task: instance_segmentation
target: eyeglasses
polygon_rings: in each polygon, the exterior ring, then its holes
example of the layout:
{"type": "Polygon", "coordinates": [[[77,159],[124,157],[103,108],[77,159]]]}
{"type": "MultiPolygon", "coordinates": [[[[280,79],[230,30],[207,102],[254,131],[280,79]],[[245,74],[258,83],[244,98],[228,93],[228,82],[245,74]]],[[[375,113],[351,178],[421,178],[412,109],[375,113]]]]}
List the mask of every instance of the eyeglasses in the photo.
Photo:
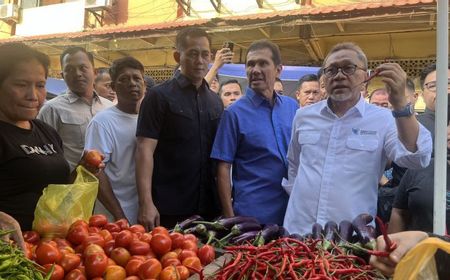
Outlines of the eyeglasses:
{"type": "Polygon", "coordinates": [[[330,78],[334,77],[340,70],[344,75],[348,76],[353,75],[357,69],[365,70],[367,70],[354,64],[347,64],[349,65],[341,66],[342,67],[334,66],[334,65],[324,68],[324,75],[330,78]]]}
{"type": "MultiPolygon", "coordinates": [[[[436,92],[437,87],[436,86],[436,81],[430,81],[432,82],[425,83],[424,86],[426,89],[432,92],[436,92]]],[[[450,78],[448,81],[448,87],[446,88],[450,89],[450,78]]]]}

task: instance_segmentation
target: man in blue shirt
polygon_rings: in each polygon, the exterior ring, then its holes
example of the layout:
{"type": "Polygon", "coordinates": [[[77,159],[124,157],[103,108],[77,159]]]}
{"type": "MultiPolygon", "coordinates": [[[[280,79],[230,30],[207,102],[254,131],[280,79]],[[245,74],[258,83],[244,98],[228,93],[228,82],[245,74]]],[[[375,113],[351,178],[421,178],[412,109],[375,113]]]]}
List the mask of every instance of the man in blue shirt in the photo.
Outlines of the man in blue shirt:
{"type": "Polygon", "coordinates": [[[296,101],[292,98],[280,95],[274,91],[275,80],[282,70],[281,60],[279,48],[271,42],[266,40],[260,40],[251,44],[248,51],[246,61],[246,70],[249,87],[244,96],[225,110],[218,128],[211,155],[212,158],[218,160],[218,189],[224,216],[244,215],[256,217],[261,223],[282,223],[287,205],[288,195],[281,186],[281,182],[287,173],[287,162],[286,157],[288,145],[291,135],[291,124],[298,106],[296,101]],[[233,200],[233,207],[231,200],[231,183],[230,172],[232,164],[233,200]]]}

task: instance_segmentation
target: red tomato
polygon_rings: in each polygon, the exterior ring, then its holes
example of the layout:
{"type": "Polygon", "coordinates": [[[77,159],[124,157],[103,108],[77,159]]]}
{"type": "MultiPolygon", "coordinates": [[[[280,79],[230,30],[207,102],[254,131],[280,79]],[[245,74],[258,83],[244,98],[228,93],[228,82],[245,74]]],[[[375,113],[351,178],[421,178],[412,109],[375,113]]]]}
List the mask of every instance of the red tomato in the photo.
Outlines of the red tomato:
{"type": "Polygon", "coordinates": [[[197,257],[187,257],[187,258],[183,260],[182,265],[188,268],[191,274],[198,273],[202,268],[201,262],[199,258],[197,257]]]}
{"type": "Polygon", "coordinates": [[[144,279],[149,278],[158,278],[159,275],[162,269],[161,263],[156,259],[152,258],[153,259],[149,259],[142,263],[139,267],[138,273],[140,278],[144,279]]]}
{"type": "Polygon", "coordinates": [[[150,244],[152,236],[152,234],[148,233],[143,233],[139,239],[142,241],[146,242],[150,244]]]}
{"type": "Polygon", "coordinates": [[[115,241],[116,247],[119,247],[128,248],[128,247],[133,239],[133,234],[128,230],[123,230],[116,236],[115,241]]]}
{"type": "Polygon", "coordinates": [[[86,163],[87,164],[93,167],[94,167],[98,168],[99,166],[102,162],[102,155],[99,151],[95,150],[89,150],[85,153],[84,158],[84,160],[86,163]]]}
{"type": "Polygon", "coordinates": [[[116,223],[116,224],[120,226],[121,230],[128,229],[129,227],[129,223],[127,219],[123,218],[121,219],[120,219],[114,222],[116,223]]]}
{"type": "Polygon", "coordinates": [[[136,255],[132,256],[131,256],[130,260],[134,259],[138,259],[139,260],[144,261],[148,259],[146,256],[136,255]]]}
{"type": "Polygon", "coordinates": [[[44,266],[43,264],[44,271],[47,275],[51,270],[54,265],[54,269],[52,274],[51,275],[50,280],[60,280],[64,279],[64,271],[62,267],[60,265],[56,264],[45,264],[44,266]]]}
{"type": "Polygon", "coordinates": [[[74,269],[67,274],[66,275],[64,279],[65,280],[87,280],[87,279],[82,272],[78,269],[74,269]]]}
{"type": "Polygon", "coordinates": [[[60,249],[72,248],[72,244],[67,240],[63,238],[54,238],[53,240],[56,244],[59,249],[62,250],[60,249]]]}
{"type": "Polygon", "coordinates": [[[193,234],[185,234],[184,237],[185,240],[190,240],[197,244],[198,242],[198,238],[193,234]]]}
{"type": "Polygon", "coordinates": [[[110,255],[112,251],[116,246],[115,245],[115,240],[110,240],[106,242],[104,247],[103,248],[105,252],[108,255],[106,256],[110,256],[110,255]]]}
{"type": "Polygon", "coordinates": [[[108,265],[108,257],[103,253],[95,253],[85,257],[84,263],[86,272],[86,274],[88,278],[101,277],[105,271],[108,265]]]}
{"type": "Polygon", "coordinates": [[[117,265],[115,261],[110,258],[108,258],[108,262],[107,267],[113,265],[117,265]]]}
{"type": "Polygon", "coordinates": [[[77,220],[71,224],[69,228],[69,230],[73,228],[74,227],[78,226],[82,226],[86,228],[87,230],[89,227],[89,226],[87,222],[83,220],[77,220]]]}
{"type": "Polygon", "coordinates": [[[108,230],[111,234],[114,232],[120,232],[121,230],[120,226],[114,223],[107,223],[104,227],[104,229],[108,230]]]}
{"type": "Polygon", "coordinates": [[[179,253],[178,257],[181,262],[185,261],[183,260],[189,257],[196,257],[197,255],[196,253],[191,250],[182,250],[180,254],[179,253]]]}
{"type": "Polygon", "coordinates": [[[98,233],[92,233],[87,237],[85,238],[82,244],[84,248],[91,244],[96,244],[103,248],[105,245],[105,241],[103,237],[98,233]]]}
{"type": "Polygon", "coordinates": [[[125,267],[127,276],[139,275],[138,274],[139,268],[140,266],[144,261],[145,260],[135,259],[130,259],[127,263],[125,267]]]}
{"type": "Polygon", "coordinates": [[[183,243],[185,239],[183,235],[183,234],[177,232],[173,232],[169,234],[172,241],[172,249],[175,249],[182,248],[183,243]]]}
{"type": "Polygon", "coordinates": [[[168,235],[162,234],[155,234],[152,236],[151,243],[151,248],[154,253],[160,256],[161,256],[170,251],[172,245],[172,241],[168,235]]]}
{"type": "Polygon", "coordinates": [[[126,277],[126,272],[124,268],[120,266],[117,265],[107,266],[105,273],[103,277],[104,280],[124,280],[126,277]]]}
{"type": "Polygon", "coordinates": [[[196,253],[197,253],[198,249],[197,243],[193,242],[195,241],[189,240],[185,240],[182,246],[182,249],[185,250],[190,250],[196,253]]]}
{"type": "Polygon", "coordinates": [[[42,242],[44,243],[39,244],[36,249],[36,258],[38,263],[42,265],[49,264],[58,263],[61,259],[61,254],[58,248],[52,245],[51,243],[47,242],[42,242]]]}
{"type": "Polygon", "coordinates": [[[160,260],[162,264],[165,260],[170,259],[176,259],[178,258],[178,254],[176,252],[172,251],[169,252],[163,255],[160,259],[160,260]]]}
{"type": "Polygon", "coordinates": [[[180,276],[179,280],[186,280],[188,279],[190,275],[190,271],[186,267],[182,265],[177,265],[179,266],[176,266],[177,271],[178,270],[180,276]]]}
{"type": "Polygon", "coordinates": [[[151,230],[152,235],[159,234],[163,234],[169,236],[169,232],[166,228],[161,226],[156,226],[158,227],[153,228],[152,232],[151,230]]]}
{"type": "Polygon", "coordinates": [[[144,233],[146,232],[145,228],[141,225],[140,224],[136,224],[131,226],[130,225],[129,230],[134,233],[141,232],[139,233],[144,233]]]}
{"type": "Polygon", "coordinates": [[[161,280],[178,280],[180,277],[180,275],[178,271],[175,266],[166,266],[161,272],[159,278],[161,280]]]}
{"type": "Polygon", "coordinates": [[[145,255],[150,252],[150,246],[148,243],[138,240],[134,240],[130,243],[129,248],[129,250],[132,255],[145,255]]]}
{"type": "Polygon", "coordinates": [[[117,247],[111,251],[110,258],[114,260],[116,263],[117,264],[123,267],[125,267],[131,256],[129,251],[126,249],[121,247],[117,247]]]}
{"type": "Polygon", "coordinates": [[[112,234],[107,230],[105,229],[103,229],[99,231],[99,233],[103,238],[105,241],[106,242],[111,241],[109,240],[113,240],[112,234]]]}
{"type": "Polygon", "coordinates": [[[136,276],[129,276],[124,279],[125,280],[140,280],[140,278],[136,276]]]}
{"type": "Polygon", "coordinates": [[[24,244],[25,242],[25,251],[24,253],[27,258],[31,260],[32,260],[36,259],[33,256],[33,252],[36,246],[32,244],[25,241],[24,244]]]}
{"type": "Polygon", "coordinates": [[[94,254],[101,253],[105,253],[103,248],[96,244],[90,244],[84,249],[83,254],[85,257],[94,254]]]}
{"type": "Polygon", "coordinates": [[[66,273],[76,268],[80,265],[81,261],[80,255],[79,257],[78,255],[71,253],[65,253],[64,255],[63,253],[60,263],[59,263],[66,273]]]}
{"type": "Polygon", "coordinates": [[[198,256],[202,264],[203,265],[205,266],[212,262],[215,258],[215,252],[214,247],[213,247],[210,245],[203,245],[198,251],[198,256]]]}
{"type": "Polygon", "coordinates": [[[40,241],[40,238],[39,233],[38,233],[35,231],[26,231],[22,233],[24,234],[23,235],[24,241],[28,242],[35,245],[40,241]]]}
{"type": "Polygon", "coordinates": [[[177,258],[169,258],[171,259],[167,259],[163,261],[161,261],[161,263],[163,267],[164,268],[168,266],[174,266],[181,265],[181,261],[177,258]]]}
{"type": "Polygon", "coordinates": [[[97,227],[89,227],[88,230],[89,234],[95,233],[99,233],[101,229],[97,227]]]}
{"type": "Polygon", "coordinates": [[[101,214],[97,214],[92,216],[89,218],[89,226],[94,227],[103,228],[108,222],[107,218],[105,215],[101,214]]]}
{"type": "Polygon", "coordinates": [[[70,228],[66,237],[66,239],[70,242],[75,245],[81,244],[88,236],[89,235],[88,228],[81,225],[79,225],[70,228]]]}

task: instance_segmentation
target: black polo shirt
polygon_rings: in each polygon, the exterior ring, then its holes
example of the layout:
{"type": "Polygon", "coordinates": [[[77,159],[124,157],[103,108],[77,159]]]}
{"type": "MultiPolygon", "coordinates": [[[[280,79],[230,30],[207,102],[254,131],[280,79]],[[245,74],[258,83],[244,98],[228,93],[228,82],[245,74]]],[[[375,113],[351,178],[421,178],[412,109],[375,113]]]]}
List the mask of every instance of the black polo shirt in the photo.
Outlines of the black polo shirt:
{"type": "Polygon", "coordinates": [[[211,91],[204,79],[201,86],[197,89],[188,78],[178,72],[172,79],[151,89],[142,102],[139,114],[136,136],[158,139],[158,143],[154,155],[154,164],[152,186],[153,201],[161,215],[218,214],[220,209],[218,200],[214,174],[213,160],[209,159],[220,116],[223,110],[223,104],[218,95],[211,91]]]}

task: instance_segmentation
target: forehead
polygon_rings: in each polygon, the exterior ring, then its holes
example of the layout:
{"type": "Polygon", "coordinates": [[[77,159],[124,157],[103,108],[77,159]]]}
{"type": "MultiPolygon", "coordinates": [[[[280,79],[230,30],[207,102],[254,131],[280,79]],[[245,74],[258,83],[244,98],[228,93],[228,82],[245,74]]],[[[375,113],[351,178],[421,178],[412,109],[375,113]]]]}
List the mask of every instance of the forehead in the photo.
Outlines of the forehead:
{"type": "Polygon", "coordinates": [[[194,48],[204,50],[210,50],[210,47],[209,42],[207,37],[193,37],[190,36],[186,37],[186,42],[185,49],[186,51],[194,48]]]}
{"type": "Polygon", "coordinates": [[[324,63],[325,67],[326,67],[333,64],[346,63],[352,63],[356,64],[362,62],[358,55],[356,51],[349,49],[343,49],[330,54],[330,55],[327,59],[325,65],[324,63]]]}
{"type": "Polygon", "coordinates": [[[40,79],[45,80],[45,71],[44,66],[35,59],[30,60],[18,62],[9,72],[9,74],[7,78],[16,79],[21,79],[24,77],[28,77],[33,74],[33,77],[40,77],[40,79]]]}
{"type": "Polygon", "coordinates": [[[234,83],[229,83],[231,84],[227,84],[222,86],[222,90],[223,92],[228,91],[240,91],[240,88],[238,84],[234,83]]]}
{"type": "Polygon", "coordinates": [[[261,60],[273,62],[272,59],[272,53],[270,49],[266,48],[261,48],[263,49],[258,49],[249,51],[247,55],[247,62],[250,61],[254,61],[261,60]]]}
{"type": "Polygon", "coordinates": [[[78,52],[71,54],[66,54],[63,59],[63,65],[70,64],[91,64],[87,54],[81,51],[78,51],[78,52]]]}
{"type": "Polygon", "coordinates": [[[371,100],[388,100],[388,94],[386,94],[382,92],[376,92],[372,95],[371,100]]]}
{"type": "Polygon", "coordinates": [[[437,74],[436,70],[431,72],[425,77],[425,83],[432,81],[435,81],[436,80],[436,76],[437,74]]]}
{"type": "Polygon", "coordinates": [[[133,68],[129,67],[124,67],[126,68],[122,68],[118,74],[118,78],[125,76],[133,76],[138,75],[142,77],[144,77],[143,76],[142,72],[138,69],[133,68]]]}
{"type": "Polygon", "coordinates": [[[309,88],[319,88],[319,82],[317,81],[306,81],[302,83],[301,87],[302,89],[309,88]]]}

